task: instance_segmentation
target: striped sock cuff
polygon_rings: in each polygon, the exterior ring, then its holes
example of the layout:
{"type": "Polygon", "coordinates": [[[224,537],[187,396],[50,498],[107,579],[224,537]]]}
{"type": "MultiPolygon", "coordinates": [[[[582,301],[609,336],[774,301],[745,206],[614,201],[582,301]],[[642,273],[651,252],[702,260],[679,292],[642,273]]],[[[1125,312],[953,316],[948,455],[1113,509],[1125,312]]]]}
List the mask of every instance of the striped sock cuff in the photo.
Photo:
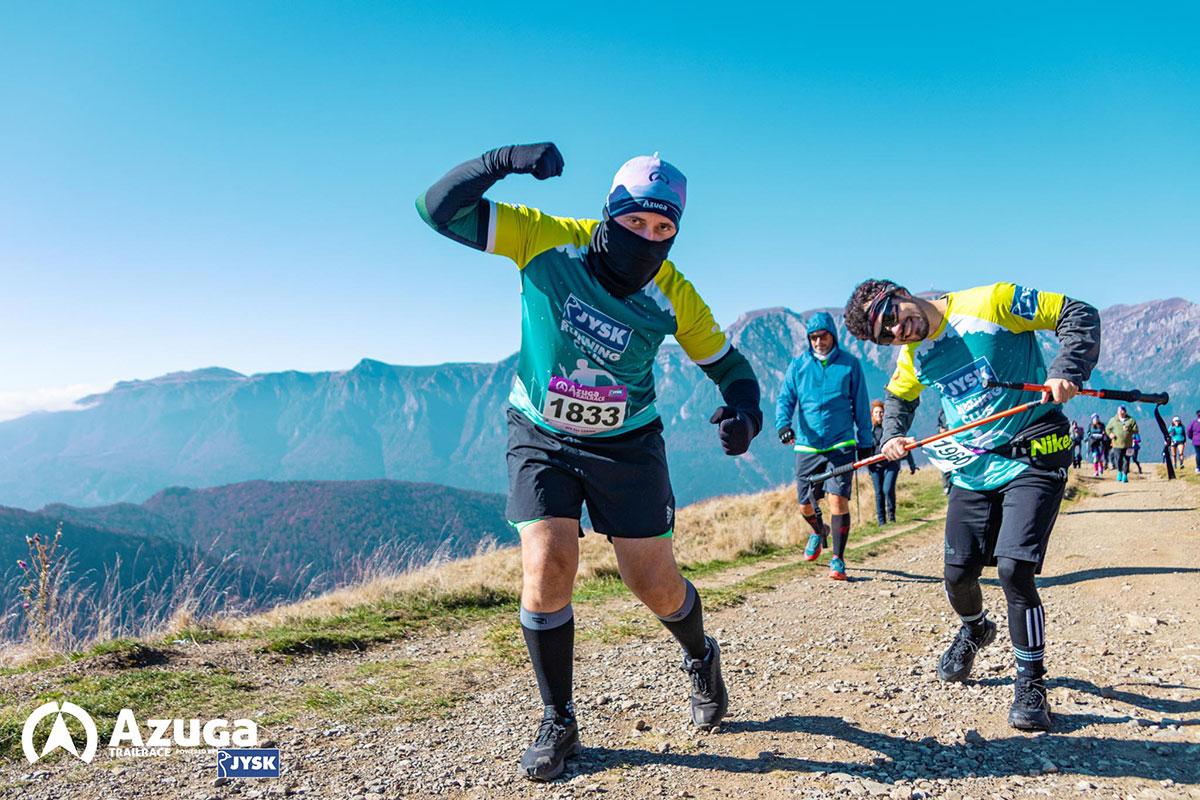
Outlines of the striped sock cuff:
{"type": "Polygon", "coordinates": [[[1040,648],[1033,650],[1027,650],[1013,646],[1014,654],[1017,660],[1035,662],[1044,660],[1044,648],[1040,648]]]}
{"type": "Polygon", "coordinates": [[[520,610],[520,622],[523,627],[532,630],[550,630],[560,627],[570,621],[573,617],[573,606],[569,603],[564,608],[551,612],[532,612],[522,606],[520,610]]]}
{"type": "Polygon", "coordinates": [[[985,618],[987,614],[986,608],[977,614],[968,616],[959,615],[961,621],[965,624],[973,624],[979,622],[985,618]]]}
{"type": "Polygon", "coordinates": [[[694,586],[690,580],[685,579],[686,589],[684,601],[680,609],[670,615],[658,617],[662,622],[679,622],[686,618],[692,611],[698,599],[698,593],[694,586]]]}

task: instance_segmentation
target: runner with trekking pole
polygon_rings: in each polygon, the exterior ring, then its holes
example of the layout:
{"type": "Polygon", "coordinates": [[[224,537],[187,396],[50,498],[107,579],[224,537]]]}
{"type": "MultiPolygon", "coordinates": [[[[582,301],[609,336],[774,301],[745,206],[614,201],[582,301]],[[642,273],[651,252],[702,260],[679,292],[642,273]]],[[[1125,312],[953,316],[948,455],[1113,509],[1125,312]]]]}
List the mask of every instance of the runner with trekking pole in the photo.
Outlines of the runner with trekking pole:
{"type": "Polygon", "coordinates": [[[580,517],[585,501],[596,532],[610,537],[622,580],[677,639],[683,650],[683,669],[691,681],[691,722],[706,730],[720,723],[729,705],[716,640],[705,633],[700,599],[694,586],[680,574],[672,549],[675,508],[651,369],[660,346],[669,334],[718,387],[724,402],[709,419],[726,455],[744,454],[762,427],[759,386],[751,366],[730,342],[695,289],[667,258],[686,206],[686,179],[677,168],[655,155],[632,158],[617,171],[599,220],[549,216],[536,209],[485,199],[484,194],[498,181],[512,174],[531,174],[540,181],[560,175],[565,162],[555,144],[501,146],[453,169],[416,200],[419,213],[434,230],[459,243],[511,259],[517,265],[522,307],[521,346],[507,412],[509,489],[506,516],[521,538],[523,573],[520,621],[544,709],[535,737],[520,760],[519,774],[534,780],[551,780],[563,772],[565,759],[581,751],[573,697],[574,616],[571,601],[579,559],[580,517]]]}
{"type": "Polygon", "coordinates": [[[945,529],[944,581],[947,597],[963,625],[937,664],[938,677],[945,681],[966,681],[978,650],[995,640],[997,626],[987,616],[979,581],[983,567],[995,564],[1007,602],[1009,630],[1017,668],[1009,725],[1022,730],[1048,730],[1051,723],[1044,676],[1045,615],[1035,582],[1062,499],[1072,452],[1068,423],[1058,404],[1071,400],[1092,372],[1100,353],[1100,319],[1095,307],[1059,294],[1003,282],[952,293],[933,299],[918,298],[891,280],[867,280],[857,286],[845,307],[845,325],[856,337],[879,344],[903,346],[886,391],[882,456],[896,461],[922,442],[907,436],[923,390],[936,386],[950,431],[923,441],[936,446],[934,465],[953,472],[945,529]],[[1038,400],[1022,401],[1021,390],[985,385],[1002,377],[1045,385],[1046,390],[1038,400]],[[1035,334],[1039,330],[1053,330],[1061,346],[1048,371],[1035,334]]]}

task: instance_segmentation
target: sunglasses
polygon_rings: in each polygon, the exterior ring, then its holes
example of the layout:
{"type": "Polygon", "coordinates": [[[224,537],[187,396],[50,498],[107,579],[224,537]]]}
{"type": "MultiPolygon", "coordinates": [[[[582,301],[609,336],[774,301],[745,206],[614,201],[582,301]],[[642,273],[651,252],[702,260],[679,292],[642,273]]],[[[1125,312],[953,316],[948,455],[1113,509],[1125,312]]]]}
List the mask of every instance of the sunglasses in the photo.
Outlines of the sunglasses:
{"type": "Polygon", "coordinates": [[[895,341],[895,335],[892,330],[897,324],[899,313],[899,303],[892,290],[885,293],[875,300],[868,312],[868,317],[873,337],[872,341],[881,345],[889,345],[895,341]],[[876,334],[876,322],[880,323],[876,334]]]}

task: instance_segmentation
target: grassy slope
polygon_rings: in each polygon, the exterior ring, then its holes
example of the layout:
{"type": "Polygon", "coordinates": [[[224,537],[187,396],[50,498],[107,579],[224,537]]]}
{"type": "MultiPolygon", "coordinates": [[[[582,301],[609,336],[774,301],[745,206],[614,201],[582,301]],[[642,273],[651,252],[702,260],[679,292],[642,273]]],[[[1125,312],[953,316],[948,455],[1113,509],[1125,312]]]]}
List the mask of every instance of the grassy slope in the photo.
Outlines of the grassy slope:
{"type": "MultiPolygon", "coordinates": [[[[20,672],[42,673],[49,667],[61,667],[34,683],[43,687],[24,697],[0,692],[0,757],[20,757],[20,728],[31,709],[50,699],[69,699],[94,713],[104,739],[118,708],[131,707],[140,715],[191,716],[259,710],[265,728],[308,713],[341,720],[361,714],[383,713],[413,718],[436,714],[455,703],[496,663],[519,663],[525,658],[515,620],[520,582],[519,552],[509,548],[407,574],[387,576],[251,618],[215,621],[206,627],[181,631],[160,642],[117,640],[84,653],[23,666],[20,672]],[[472,623],[483,624],[486,647],[442,660],[387,659],[350,666],[335,680],[289,689],[274,685],[267,674],[253,684],[217,664],[205,670],[171,668],[168,647],[174,642],[242,641],[268,659],[304,659],[343,649],[361,650],[428,632],[460,628],[472,623]]],[[[676,533],[676,554],[685,573],[696,581],[707,608],[728,607],[816,565],[800,560],[804,538],[791,489],[783,488],[754,495],[715,498],[680,510],[676,533]],[[735,580],[719,580],[728,569],[750,566],[755,569],[735,580]]],[[[875,540],[852,547],[847,557],[856,562],[938,522],[944,503],[937,475],[930,469],[900,481],[897,514],[903,532],[888,536],[873,523],[856,524],[851,541],[875,540]]],[[[603,537],[589,535],[582,543],[580,575],[575,598],[576,607],[596,606],[623,594],[611,548],[603,537]]],[[[658,631],[644,616],[625,613],[584,635],[615,641],[658,631]]],[[[869,489],[863,503],[865,514],[873,511],[869,489]]]]}

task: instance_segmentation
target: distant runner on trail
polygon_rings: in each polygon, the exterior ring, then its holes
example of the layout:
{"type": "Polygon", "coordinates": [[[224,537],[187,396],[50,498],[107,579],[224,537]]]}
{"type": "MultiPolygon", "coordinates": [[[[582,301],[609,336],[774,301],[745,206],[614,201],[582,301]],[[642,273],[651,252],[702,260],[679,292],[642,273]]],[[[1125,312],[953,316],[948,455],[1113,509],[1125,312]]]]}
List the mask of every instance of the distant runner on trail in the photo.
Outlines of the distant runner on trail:
{"type": "Polygon", "coordinates": [[[1186,431],[1187,438],[1192,442],[1194,448],[1195,462],[1195,470],[1196,474],[1200,474],[1200,410],[1197,410],[1195,418],[1190,422],[1186,431]]]}
{"type": "Polygon", "coordinates": [[[1072,420],[1070,424],[1070,429],[1069,433],[1072,441],[1072,467],[1076,469],[1080,468],[1082,461],[1082,457],[1083,439],[1084,435],[1083,430],[1076,420],[1072,420]]]}
{"type": "Polygon", "coordinates": [[[793,446],[796,456],[797,493],[801,513],[811,529],[804,557],[813,562],[820,556],[828,529],[832,529],[834,554],[830,561],[830,579],[846,580],[844,557],[851,522],[849,504],[853,475],[848,474],[831,478],[819,485],[811,484],[808,477],[854,461],[857,455],[871,455],[873,448],[868,393],[862,366],[857,358],[838,346],[834,319],[826,312],[815,312],[806,324],[808,351],[794,359],[787,369],[777,402],[775,426],[781,444],[793,446]],[[823,522],[818,501],[827,494],[829,498],[831,527],[823,522]]]}
{"type": "Polygon", "coordinates": [[[1167,457],[1173,458],[1175,467],[1181,469],[1185,456],[1185,449],[1187,438],[1186,431],[1179,416],[1173,416],[1171,424],[1168,429],[1170,444],[1167,457]]]}
{"type": "Polygon", "coordinates": [[[752,368],[715,322],[707,304],[667,257],[684,211],[687,181],[677,168],[655,155],[632,158],[616,172],[600,221],[551,216],[533,208],[488,200],[482,195],[509,174],[531,174],[540,181],[561,174],[564,162],[555,144],[504,146],[454,168],[416,200],[419,213],[430,226],[452,240],[511,259],[517,265],[522,311],[521,347],[507,412],[509,491],[506,515],[521,536],[523,571],[520,622],[545,709],[534,740],[520,760],[520,773],[534,780],[551,780],[563,772],[565,759],[581,750],[572,698],[574,621],[571,599],[579,558],[580,517],[585,501],[596,531],[611,538],[622,580],[661,620],[684,648],[683,669],[691,677],[691,722],[702,729],[717,725],[725,714],[728,702],[716,640],[704,633],[701,602],[694,586],[681,576],[671,548],[675,510],[651,368],[663,339],[670,334],[718,387],[725,402],[710,418],[726,455],[744,454],[762,427],[759,387],[752,368]]]}
{"type": "MultiPolygon", "coordinates": [[[[916,297],[890,280],[867,280],[857,286],[846,306],[846,326],[855,336],[881,344],[904,346],[886,390],[883,454],[896,461],[916,439],[906,436],[925,387],[936,386],[950,428],[1020,405],[1027,400],[1021,391],[986,385],[986,380],[1046,384],[1053,403],[1069,402],[1090,375],[1100,353],[1100,319],[1095,307],[1059,294],[1006,283],[978,287],[928,300],[916,297]],[[1036,336],[1037,330],[1054,330],[1061,347],[1047,372],[1036,336]]],[[[978,649],[995,640],[996,624],[987,618],[979,581],[983,566],[995,564],[1008,604],[1009,631],[1016,659],[1015,695],[1008,723],[1021,730],[1048,730],[1051,722],[1044,678],[1045,616],[1035,583],[1064,492],[1071,447],[1067,421],[1059,406],[1046,403],[950,438],[954,453],[939,449],[939,457],[955,460],[945,528],[944,578],[947,596],[963,626],[938,662],[938,677],[945,681],[966,681],[978,649]]]]}
{"type": "MultiPolygon", "coordinates": [[[[868,470],[872,479],[875,496],[877,523],[880,527],[895,521],[896,501],[896,484],[901,465],[896,461],[885,461],[881,463],[869,465],[868,470]]],[[[870,403],[873,439],[872,456],[881,453],[884,414],[885,410],[884,403],[879,400],[874,400],[870,403]]],[[[917,470],[911,451],[905,457],[911,474],[915,474],[917,470]]]]}
{"type": "Polygon", "coordinates": [[[1138,433],[1137,423],[1128,415],[1126,406],[1122,405],[1117,408],[1117,413],[1110,419],[1105,428],[1111,440],[1111,447],[1115,460],[1116,476],[1117,482],[1128,482],[1129,462],[1129,452],[1133,445],[1133,436],[1138,433]]]}
{"type": "Polygon", "coordinates": [[[1101,477],[1105,468],[1105,444],[1107,437],[1104,425],[1100,419],[1099,414],[1093,413],[1091,417],[1087,434],[1087,441],[1093,466],[1093,477],[1101,477]]]}

